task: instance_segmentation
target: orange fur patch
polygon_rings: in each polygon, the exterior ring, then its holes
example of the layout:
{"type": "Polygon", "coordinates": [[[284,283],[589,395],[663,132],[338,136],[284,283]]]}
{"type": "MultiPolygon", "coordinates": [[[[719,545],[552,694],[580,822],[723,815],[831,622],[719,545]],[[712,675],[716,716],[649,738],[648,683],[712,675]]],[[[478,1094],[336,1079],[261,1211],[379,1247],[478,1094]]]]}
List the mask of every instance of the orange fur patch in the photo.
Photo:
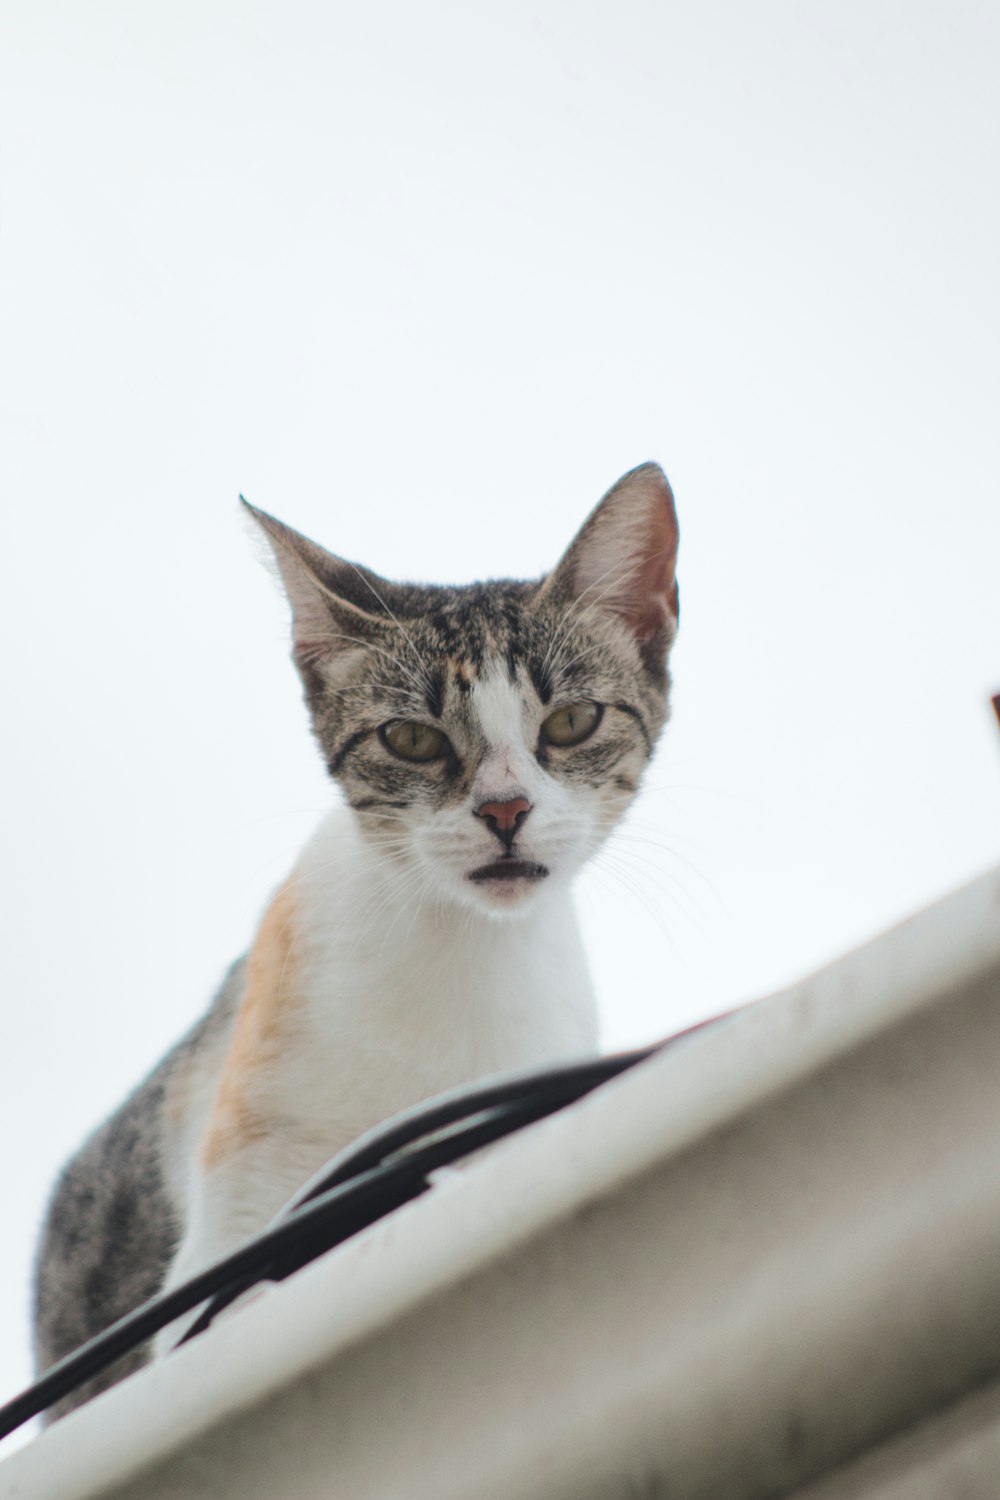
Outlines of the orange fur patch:
{"type": "Polygon", "coordinates": [[[260,1072],[273,1066],[287,1027],[290,1008],[294,1007],[297,985],[292,951],[296,932],[296,900],[291,881],[279,890],[263,918],[247,962],[246,985],[237,1015],[222,1078],[201,1147],[201,1162],[206,1169],[215,1166],[243,1147],[268,1135],[269,1122],[255,1099],[260,1072]]]}

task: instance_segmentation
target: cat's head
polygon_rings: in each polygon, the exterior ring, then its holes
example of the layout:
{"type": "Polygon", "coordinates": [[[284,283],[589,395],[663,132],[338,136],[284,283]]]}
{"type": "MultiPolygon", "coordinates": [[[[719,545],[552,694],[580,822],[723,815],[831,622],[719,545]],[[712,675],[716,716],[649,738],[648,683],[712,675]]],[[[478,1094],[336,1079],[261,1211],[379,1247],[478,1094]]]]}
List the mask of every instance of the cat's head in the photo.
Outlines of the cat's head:
{"type": "Polygon", "coordinates": [[[624,476],[597,505],[554,570],[539,582],[496,581],[459,587],[392,583],[325,550],[266,514],[248,506],[270,540],[293,611],[294,655],[325,762],[376,848],[423,879],[430,894],[498,913],[527,909],[542,892],[571,879],[612,828],[633,796],[668,713],[667,657],[677,628],[677,524],[671,490],[660,467],[647,463],[624,476]]]}

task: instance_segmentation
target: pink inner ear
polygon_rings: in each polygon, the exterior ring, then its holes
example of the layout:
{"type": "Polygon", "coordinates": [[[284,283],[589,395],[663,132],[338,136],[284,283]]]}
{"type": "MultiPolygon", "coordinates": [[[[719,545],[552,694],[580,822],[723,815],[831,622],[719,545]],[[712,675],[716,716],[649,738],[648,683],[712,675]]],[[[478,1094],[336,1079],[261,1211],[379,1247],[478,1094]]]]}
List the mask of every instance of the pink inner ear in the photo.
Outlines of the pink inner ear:
{"type": "Polygon", "coordinates": [[[655,539],[660,545],[644,557],[637,572],[633,574],[634,588],[626,593],[617,609],[638,639],[645,641],[672,621],[676,623],[678,598],[674,571],[676,560],[676,528],[657,528],[658,534],[655,539]]]}
{"type": "Polygon", "coordinates": [[[637,493],[613,493],[613,503],[595,517],[596,525],[583,539],[574,582],[579,592],[621,619],[638,641],[646,641],[677,618],[678,597],[675,576],[678,534],[671,493],[662,474],[658,483],[637,493]]]}
{"type": "Polygon", "coordinates": [[[563,576],[583,606],[615,615],[639,641],[643,643],[677,620],[678,604],[675,569],[678,546],[678,529],[672,492],[662,468],[650,462],[627,473],[603,498],[575,540],[553,577],[563,576]]]}

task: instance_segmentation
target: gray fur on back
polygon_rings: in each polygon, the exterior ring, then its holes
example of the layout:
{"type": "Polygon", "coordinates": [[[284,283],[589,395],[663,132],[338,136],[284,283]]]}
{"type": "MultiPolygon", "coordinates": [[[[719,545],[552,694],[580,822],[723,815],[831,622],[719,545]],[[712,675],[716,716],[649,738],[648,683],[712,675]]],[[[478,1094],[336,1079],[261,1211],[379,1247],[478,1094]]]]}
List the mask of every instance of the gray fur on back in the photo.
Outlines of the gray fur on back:
{"type": "MultiPolygon", "coordinates": [[[[58,1179],[48,1209],[36,1265],[34,1312],[35,1369],[40,1373],[158,1293],[177,1245],[180,1230],[164,1175],[164,1104],[170,1083],[208,1042],[229,1030],[242,982],[242,960],[231,969],[210,1010],[68,1162],[58,1179]]],[[[149,1345],[133,1351],[51,1409],[45,1421],[63,1415],[150,1361],[149,1345]]]]}

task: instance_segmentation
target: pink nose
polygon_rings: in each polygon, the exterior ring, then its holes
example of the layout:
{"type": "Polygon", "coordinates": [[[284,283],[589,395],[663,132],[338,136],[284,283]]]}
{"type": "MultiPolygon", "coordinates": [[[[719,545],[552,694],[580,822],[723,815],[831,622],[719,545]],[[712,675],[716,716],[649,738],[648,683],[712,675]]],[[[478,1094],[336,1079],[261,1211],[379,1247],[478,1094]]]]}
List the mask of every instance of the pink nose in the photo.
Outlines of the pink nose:
{"type": "Polygon", "coordinates": [[[533,804],[523,798],[517,798],[507,801],[484,802],[475,810],[477,816],[486,820],[494,831],[503,834],[516,829],[530,811],[533,804]]]}

